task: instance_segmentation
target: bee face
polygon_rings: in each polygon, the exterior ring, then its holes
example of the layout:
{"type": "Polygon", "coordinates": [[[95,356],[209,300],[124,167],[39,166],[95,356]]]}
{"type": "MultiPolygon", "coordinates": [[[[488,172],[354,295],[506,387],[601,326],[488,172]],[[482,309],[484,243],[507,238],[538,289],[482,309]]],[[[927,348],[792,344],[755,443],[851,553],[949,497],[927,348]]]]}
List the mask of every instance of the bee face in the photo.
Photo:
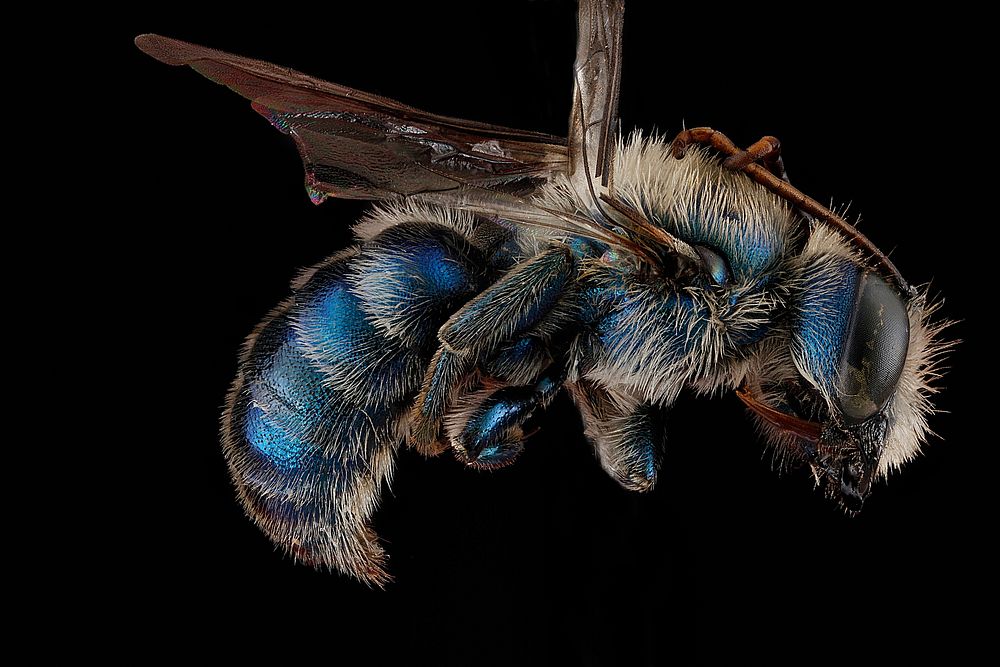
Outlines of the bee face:
{"type": "Polygon", "coordinates": [[[915,456],[927,432],[926,418],[931,411],[929,380],[936,376],[935,366],[948,344],[937,340],[944,325],[930,325],[928,318],[933,309],[920,294],[908,299],[886,280],[866,267],[838,235],[816,228],[793,269],[793,308],[790,314],[787,345],[773,351],[776,359],[749,383],[755,388],[741,396],[762,420],[771,439],[785,459],[807,463],[827,493],[850,512],[859,510],[874,481],[915,456]],[[755,390],[762,399],[752,398],[755,390]]]}

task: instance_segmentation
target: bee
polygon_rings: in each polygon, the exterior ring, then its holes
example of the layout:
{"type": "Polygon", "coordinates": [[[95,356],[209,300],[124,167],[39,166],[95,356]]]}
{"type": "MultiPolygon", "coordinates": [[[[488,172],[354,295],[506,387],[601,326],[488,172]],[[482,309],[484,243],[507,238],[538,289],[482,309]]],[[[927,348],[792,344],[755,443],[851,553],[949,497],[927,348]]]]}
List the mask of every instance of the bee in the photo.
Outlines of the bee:
{"type": "Polygon", "coordinates": [[[581,0],[578,12],[578,42],[568,138],[436,115],[277,66],[154,35],[136,37],[137,47],[166,64],[187,65],[251,100],[253,108],[294,141],[303,160],[307,193],[316,205],[331,196],[379,202],[353,229],[357,244],[300,273],[289,296],[254,329],[244,345],[222,419],[221,441],[229,469],[245,510],[272,541],[300,561],[383,587],[389,580],[383,549],[370,523],[401,446],[432,456],[449,451],[470,467],[493,470],[513,463],[521,453],[533,417],[565,390],[577,407],[602,469],[626,489],[645,493],[655,486],[666,437],[665,416],[682,391],[713,395],[733,390],[752,412],[781,469],[808,466],[820,490],[851,514],[860,510],[873,485],[916,456],[926,437],[941,357],[948,347],[927,294],[910,286],[887,256],[843,218],[792,187],[785,174],[778,140],[767,136],[744,150],[710,127],[684,130],[672,141],[638,132],[620,135],[618,113],[624,3],[613,0],[581,0]]]}

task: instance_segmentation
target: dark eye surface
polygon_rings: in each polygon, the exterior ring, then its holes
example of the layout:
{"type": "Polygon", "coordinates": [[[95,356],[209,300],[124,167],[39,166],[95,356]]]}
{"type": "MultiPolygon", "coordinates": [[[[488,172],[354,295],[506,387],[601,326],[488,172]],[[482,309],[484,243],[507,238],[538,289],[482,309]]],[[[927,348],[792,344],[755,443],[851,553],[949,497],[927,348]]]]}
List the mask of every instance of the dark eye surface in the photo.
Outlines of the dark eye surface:
{"type": "Polygon", "coordinates": [[[704,264],[705,271],[715,285],[725,285],[730,279],[730,272],[725,259],[721,254],[714,250],[705,246],[695,245],[694,248],[704,264]]]}
{"type": "Polygon", "coordinates": [[[847,341],[842,353],[836,388],[837,403],[848,423],[861,423],[881,410],[893,394],[905,361],[909,338],[909,321],[905,305],[894,289],[878,276],[866,273],[859,278],[858,296],[851,321],[847,341]]]}

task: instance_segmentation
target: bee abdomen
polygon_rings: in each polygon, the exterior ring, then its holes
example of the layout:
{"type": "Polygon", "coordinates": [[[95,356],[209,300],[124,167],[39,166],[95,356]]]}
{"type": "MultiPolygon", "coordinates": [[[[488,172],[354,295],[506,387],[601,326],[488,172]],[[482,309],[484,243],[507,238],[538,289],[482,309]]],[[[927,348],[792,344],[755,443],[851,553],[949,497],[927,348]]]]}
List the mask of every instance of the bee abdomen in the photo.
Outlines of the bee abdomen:
{"type": "Polygon", "coordinates": [[[454,231],[436,224],[406,223],[387,230],[361,248],[336,256],[310,272],[293,297],[274,310],[249,338],[223,420],[223,445],[231,472],[247,512],[276,544],[305,562],[346,572],[377,586],[386,581],[382,549],[368,525],[382,482],[391,478],[394,454],[403,436],[404,416],[408,411],[434,347],[434,335],[449,314],[479,290],[485,277],[476,249],[454,231]]]}
{"type": "Polygon", "coordinates": [[[390,405],[378,410],[360,408],[334,386],[330,385],[320,366],[306,355],[306,348],[292,321],[299,310],[294,301],[277,310],[252,338],[224,419],[223,442],[230,469],[246,510],[272,541],[309,564],[350,572],[367,582],[379,584],[387,579],[382,568],[382,550],[365,524],[374,507],[381,482],[391,476],[396,443],[394,415],[390,405]]]}

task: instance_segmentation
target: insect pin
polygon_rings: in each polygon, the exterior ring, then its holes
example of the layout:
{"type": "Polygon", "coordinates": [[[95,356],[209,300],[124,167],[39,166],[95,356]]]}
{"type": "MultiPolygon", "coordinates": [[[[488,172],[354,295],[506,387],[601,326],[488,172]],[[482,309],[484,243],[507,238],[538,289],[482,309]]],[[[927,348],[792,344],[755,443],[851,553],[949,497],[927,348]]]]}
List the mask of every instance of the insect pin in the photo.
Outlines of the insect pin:
{"type": "Polygon", "coordinates": [[[437,115],[277,66],[152,34],[137,37],[138,48],[169,65],[187,65],[249,99],[254,109],[295,141],[304,163],[307,189],[314,204],[332,196],[379,202],[353,229],[358,244],[301,273],[290,296],[267,315],[246,340],[223,416],[221,444],[245,511],[274,542],[302,562],[339,571],[380,587],[389,580],[382,546],[369,525],[382,488],[391,479],[397,450],[407,445],[430,457],[448,450],[471,467],[491,469],[511,464],[522,450],[526,421],[563,391],[573,398],[601,466],[624,488],[645,492],[655,485],[665,438],[664,416],[683,390],[709,395],[733,390],[751,410],[782,466],[808,465],[822,491],[850,512],[858,511],[873,485],[916,455],[926,435],[938,360],[944,348],[926,296],[909,286],[889,259],[842,218],[795,189],[785,178],[777,140],[768,136],[743,151],[712,128],[685,129],[673,142],[635,132],[623,140],[617,130],[623,2],[611,0],[582,0],[568,139],[437,115]]]}

